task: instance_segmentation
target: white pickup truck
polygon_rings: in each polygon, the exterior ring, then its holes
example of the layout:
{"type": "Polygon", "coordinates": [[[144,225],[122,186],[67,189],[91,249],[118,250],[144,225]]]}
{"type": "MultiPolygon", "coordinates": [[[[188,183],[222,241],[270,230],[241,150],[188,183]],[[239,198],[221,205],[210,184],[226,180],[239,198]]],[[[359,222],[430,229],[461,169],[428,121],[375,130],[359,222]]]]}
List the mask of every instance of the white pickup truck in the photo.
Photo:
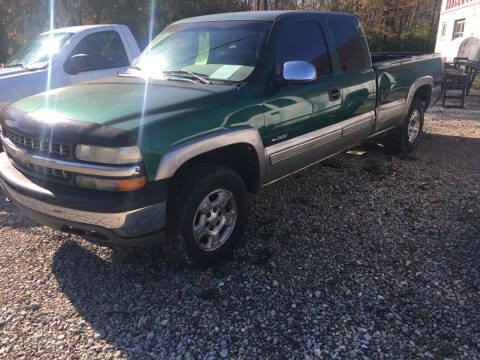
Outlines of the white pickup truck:
{"type": "Polygon", "coordinates": [[[14,102],[21,99],[47,90],[114,75],[124,72],[135,58],[140,54],[139,48],[130,30],[124,25],[88,25],[62,28],[40,34],[32,41],[28,43],[0,67],[0,104],[14,102]]]}

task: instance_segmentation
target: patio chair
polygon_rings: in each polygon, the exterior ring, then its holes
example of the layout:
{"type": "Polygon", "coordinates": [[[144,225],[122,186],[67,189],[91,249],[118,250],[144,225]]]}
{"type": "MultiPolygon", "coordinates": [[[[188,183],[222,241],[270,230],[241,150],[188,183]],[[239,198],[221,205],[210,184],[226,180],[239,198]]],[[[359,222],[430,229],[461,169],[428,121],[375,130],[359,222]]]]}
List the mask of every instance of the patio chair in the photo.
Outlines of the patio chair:
{"type": "Polygon", "coordinates": [[[459,49],[458,56],[454,59],[453,63],[444,63],[444,81],[442,91],[442,107],[459,107],[463,109],[464,107],[465,96],[468,95],[475,79],[480,69],[480,39],[475,37],[471,37],[464,40],[461,44],[459,49]],[[446,99],[450,99],[448,98],[460,99],[460,105],[446,105],[446,99]],[[447,91],[461,91],[461,95],[449,95],[447,91]]]}

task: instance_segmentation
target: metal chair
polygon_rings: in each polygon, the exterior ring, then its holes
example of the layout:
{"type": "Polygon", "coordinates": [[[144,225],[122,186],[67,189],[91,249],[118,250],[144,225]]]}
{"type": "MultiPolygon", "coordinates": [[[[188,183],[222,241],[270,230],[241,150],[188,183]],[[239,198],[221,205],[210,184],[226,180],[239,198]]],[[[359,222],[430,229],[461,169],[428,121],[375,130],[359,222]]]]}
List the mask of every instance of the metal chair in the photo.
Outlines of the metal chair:
{"type": "Polygon", "coordinates": [[[480,69],[480,39],[475,37],[471,37],[464,40],[461,44],[459,49],[458,56],[454,59],[453,63],[444,63],[444,82],[442,86],[442,98],[443,96],[442,107],[455,107],[464,108],[465,96],[468,95],[476,77],[480,69]],[[450,99],[448,98],[460,99],[460,105],[446,105],[446,99],[450,99]],[[461,95],[449,95],[447,92],[451,90],[456,91],[461,91],[461,95]]]}

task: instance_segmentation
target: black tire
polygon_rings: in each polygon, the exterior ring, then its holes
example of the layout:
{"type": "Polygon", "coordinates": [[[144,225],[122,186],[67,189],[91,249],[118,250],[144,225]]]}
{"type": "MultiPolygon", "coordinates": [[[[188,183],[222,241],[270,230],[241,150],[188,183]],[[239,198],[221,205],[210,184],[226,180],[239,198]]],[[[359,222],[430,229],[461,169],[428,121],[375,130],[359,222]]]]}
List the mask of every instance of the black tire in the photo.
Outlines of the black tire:
{"type": "Polygon", "coordinates": [[[421,139],[424,122],[424,109],[423,104],[418,98],[414,98],[407,116],[400,128],[394,130],[390,135],[391,142],[394,147],[394,150],[398,152],[410,153],[416,148],[421,139]],[[413,120],[413,116],[417,116],[418,125],[418,129],[415,136],[412,139],[411,127],[413,120]]]}
{"type": "MultiPolygon", "coordinates": [[[[248,193],[244,182],[240,176],[228,168],[219,165],[207,163],[202,163],[188,169],[179,174],[174,180],[169,191],[169,198],[167,208],[168,219],[167,252],[177,260],[196,267],[207,267],[219,262],[231,259],[233,254],[233,250],[243,235],[248,218],[248,193]],[[217,248],[206,250],[207,245],[215,243],[208,234],[199,240],[199,235],[194,235],[194,227],[201,217],[205,223],[209,225],[207,231],[216,224],[209,223],[208,215],[203,215],[200,204],[214,204],[211,199],[221,195],[225,197],[232,196],[232,200],[223,208],[223,221],[226,225],[219,232],[223,231],[223,237],[228,229],[229,234],[224,242],[217,248]],[[232,214],[236,212],[236,218],[233,226],[228,226],[225,213],[232,214]],[[237,211],[232,211],[235,205],[237,211]]],[[[215,209],[215,219],[221,219],[222,211],[213,207],[211,215],[215,209]]],[[[207,225],[196,225],[207,229],[207,225]]],[[[221,228],[218,223],[215,230],[221,228]]],[[[234,215],[229,215],[230,221],[234,215]]],[[[217,198],[217,205],[221,202],[217,198]]],[[[210,220],[214,218],[212,214],[210,220]]]]}

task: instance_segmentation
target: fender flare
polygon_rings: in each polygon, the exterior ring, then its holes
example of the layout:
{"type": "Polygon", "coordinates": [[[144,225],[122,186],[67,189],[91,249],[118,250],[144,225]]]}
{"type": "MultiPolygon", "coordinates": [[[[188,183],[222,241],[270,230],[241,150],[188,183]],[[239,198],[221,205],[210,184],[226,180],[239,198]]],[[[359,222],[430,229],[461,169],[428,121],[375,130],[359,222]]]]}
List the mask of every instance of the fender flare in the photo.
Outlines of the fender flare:
{"type": "MultiPolygon", "coordinates": [[[[421,77],[414,81],[410,88],[407,98],[404,110],[404,114],[403,119],[405,119],[408,114],[409,111],[414,97],[417,91],[420,87],[425,86],[425,85],[429,86],[432,91],[434,87],[434,79],[432,76],[428,75],[429,76],[425,76],[421,77]]],[[[429,103],[431,104],[431,98],[429,103]]]]}
{"type": "Polygon", "coordinates": [[[240,127],[232,129],[223,130],[189,140],[174,147],[165,153],[162,157],[156,171],[155,181],[164,180],[173,177],[177,170],[188,161],[202,154],[231,145],[240,144],[246,144],[251,146],[255,151],[258,159],[259,173],[259,185],[264,185],[266,169],[266,160],[265,151],[261,137],[257,129],[249,127],[240,127]]]}

